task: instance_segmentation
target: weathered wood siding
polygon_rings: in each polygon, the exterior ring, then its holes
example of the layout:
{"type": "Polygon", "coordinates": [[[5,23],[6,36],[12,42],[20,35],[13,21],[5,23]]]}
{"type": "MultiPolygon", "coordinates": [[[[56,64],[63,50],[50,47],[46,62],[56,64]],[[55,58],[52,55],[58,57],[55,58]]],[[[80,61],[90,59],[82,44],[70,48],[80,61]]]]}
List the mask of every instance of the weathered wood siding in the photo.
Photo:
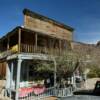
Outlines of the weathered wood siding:
{"type": "Polygon", "coordinates": [[[50,36],[61,38],[61,39],[72,40],[72,32],[71,31],[57,25],[52,23],[52,21],[50,22],[51,21],[47,22],[49,21],[45,21],[41,19],[34,17],[35,16],[24,15],[24,27],[29,29],[41,32],[45,34],[52,35],[50,36]]]}
{"type": "Polygon", "coordinates": [[[6,74],[6,62],[0,62],[0,78],[5,78],[6,74]]]}

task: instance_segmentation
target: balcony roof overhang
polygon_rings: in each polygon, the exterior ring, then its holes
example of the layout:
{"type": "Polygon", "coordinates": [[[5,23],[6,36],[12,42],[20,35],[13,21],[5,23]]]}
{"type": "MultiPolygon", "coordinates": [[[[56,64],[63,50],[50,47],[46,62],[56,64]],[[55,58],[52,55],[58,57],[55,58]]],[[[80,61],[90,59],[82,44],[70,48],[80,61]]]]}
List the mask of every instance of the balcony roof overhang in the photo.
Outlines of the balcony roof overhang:
{"type": "Polygon", "coordinates": [[[36,33],[40,35],[47,36],[51,38],[59,39],[62,40],[66,40],[59,37],[53,36],[42,32],[35,30],[34,31],[30,29],[25,28],[20,26],[18,26],[16,27],[11,31],[7,33],[7,34],[0,38],[0,42],[6,39],[14,34],[20,29],[23,31],[29,32],[32,33],[36,33]]]}
{"type": "Polygon", "coordinates": [[[40,60],[49,61],[54,61],[54,56],[49,55],[45,54],[33,53],[34,54],[30,53],[23,53],[19,54],[14,54],[7,57],[7,60],[19,59],[26,60],[34,60],[32,59],[36,60],[40,60]]]}

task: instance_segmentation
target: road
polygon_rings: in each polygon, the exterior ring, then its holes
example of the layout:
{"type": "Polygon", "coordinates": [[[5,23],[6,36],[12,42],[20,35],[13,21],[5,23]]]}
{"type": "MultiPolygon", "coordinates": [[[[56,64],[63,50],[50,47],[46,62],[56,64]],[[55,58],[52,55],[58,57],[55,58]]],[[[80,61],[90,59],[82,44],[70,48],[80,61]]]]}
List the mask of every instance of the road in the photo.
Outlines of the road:
{"type": "Polygon", "coordinates": [[[76,95],[74,96],[73,96],[65,98],[60,98],[57,100],[100,100],[100,96],[96,96],[88,95],[76,95]]]}

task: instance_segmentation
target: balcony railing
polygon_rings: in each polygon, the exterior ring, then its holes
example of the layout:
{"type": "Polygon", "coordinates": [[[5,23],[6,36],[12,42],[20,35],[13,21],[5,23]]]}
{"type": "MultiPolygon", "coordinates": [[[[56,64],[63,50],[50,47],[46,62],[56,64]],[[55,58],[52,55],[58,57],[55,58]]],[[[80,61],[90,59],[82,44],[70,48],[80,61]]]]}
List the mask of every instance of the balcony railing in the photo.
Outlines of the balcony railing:
{"type": "Polygon", "coordinates": [[[8,50],[6,50],[0,53],[0,59],[6,58],[6,57],[10,55],[18,52],[18,45],[15,45],[8,50]]]}
{"type": "MultiPolygon", "coordinates": [[[[25,53],[38,53],[52,55],[59,55],[57,56],[62,55],[64,55],[66,52],[66,50],[61,50],[58,48],[50,48],[37,46],[37,47],[33,45],[25,44],[21,44],[20,48],[20,52],[25,53]]],[[[0,53],[0,59],[7,57],[9,55],[19,52],[18,49],[19,48],[18,45],[14,45],[14,46],[10,48],[10,49],[0,53]]]]}
{"type": "MultiPolygon", "coordinates": [[[[21,44],[21,52],[28,53],[40,53],[44,54],[57,55],[61,55],[62,53],[59,48],[50,48],[37,46],[37,47],[33,45],[25,44],[21,44]]],[[[63,53],[67,51],[63,50],[63,53]]]]}

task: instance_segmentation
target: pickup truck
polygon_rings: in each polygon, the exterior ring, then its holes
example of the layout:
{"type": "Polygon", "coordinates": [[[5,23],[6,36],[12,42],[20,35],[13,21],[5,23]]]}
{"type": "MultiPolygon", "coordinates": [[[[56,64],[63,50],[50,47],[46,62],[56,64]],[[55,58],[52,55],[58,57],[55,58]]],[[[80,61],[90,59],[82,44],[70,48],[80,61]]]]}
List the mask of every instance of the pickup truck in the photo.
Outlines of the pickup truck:
{"type": "Polygon", "coordinates": [[[94,89],[93,94],[98,95],[100,95],[100,81],[97,81],[94,89]]]}

